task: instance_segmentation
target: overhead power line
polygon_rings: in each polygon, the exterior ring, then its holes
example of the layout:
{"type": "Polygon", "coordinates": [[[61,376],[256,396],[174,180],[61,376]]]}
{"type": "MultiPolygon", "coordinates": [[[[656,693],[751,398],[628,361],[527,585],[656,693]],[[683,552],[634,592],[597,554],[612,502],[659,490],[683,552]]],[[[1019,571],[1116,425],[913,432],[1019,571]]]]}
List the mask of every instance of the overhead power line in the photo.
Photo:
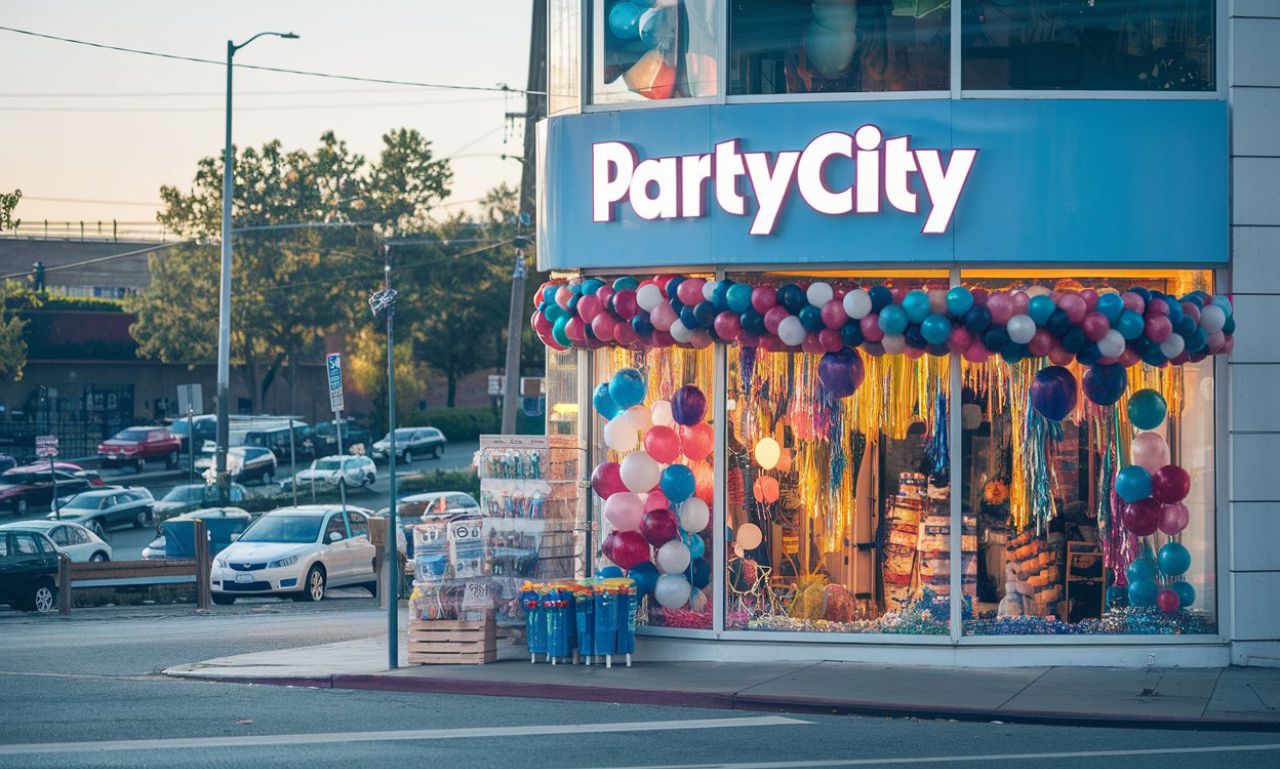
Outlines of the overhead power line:
{"type": "MultiPolygon", "coordinates": [[[[44,268],[46,274],[119,259],[187,244],[191,242],[186,240],[158,245],[122,253],[93,258],[77,262],[48,266],[44,268]]],[[[29,270],[0,276],[0,280],[6,280],[16,278],[25,277],[32,274],[33,270],[29,270]]]]}
{"type": "MultiPolygon", "coordinates": [[[[236,113],[255,111],[289,111],[423,107],[431,107],[449,105],[490,103],[503,97],[481,97],[483,98],[424,101],[414,100],[408,101],[326,104],[237,106],[236,113]]],[[[221,113],[226,109],[222,106],[193,107],[115,107],[27,106],[0,106],[1,112],[90,113],[221,113]]]]}
{"type": "Polygon", "coordinates": [[[140,206],[153,207],[157,208],[161,205],[160,201],[149,202],[100,199],[72,198],[31,196],[24,194],[23,200],[43,202],[89,204],[140,206]]]}
{"type": "MultiPolygon", "coordinates": [[[[410,86],[429,89],[475,91],[541,95],[546,93],[509,87],[505,85],[493,86],[481,86],[399,80],[386,78],[377,78],[259,65],[237,63],[232,65],[238,69],[253,70],[374,84],[410,86]]],[[[226,61],[133,48],[59,36],[6,26],[0,26],[0,30],[31,37],[119,52],[129,53],[185,62],[226,66],[226,61]]]]}

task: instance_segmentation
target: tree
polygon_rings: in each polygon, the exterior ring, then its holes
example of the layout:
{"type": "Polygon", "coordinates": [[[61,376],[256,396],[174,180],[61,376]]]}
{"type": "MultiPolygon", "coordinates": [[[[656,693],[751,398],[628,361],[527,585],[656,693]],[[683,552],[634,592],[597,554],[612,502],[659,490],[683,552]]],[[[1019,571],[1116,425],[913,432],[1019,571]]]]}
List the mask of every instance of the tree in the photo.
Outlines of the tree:
{"type": "MultiPolygon", "coordinates": [[[[367,326],[355,334],[349,341],[348,359],[350,376],[356,387],[372,399],[374,406],[370,421],[374,432],[380,433],[387,428],[387,410],[386,339],[379,326],[367,326]]],[[[429,373],[427,367],[415,362],[412,339],[405,339],[395,345],[396,424],[404,425],[427,390],[429,373]]]]}
{"type": "Polygon", "coordinates": [[[0,193],[0,230],[4,230],[16,227],[20,221],[12,218],[12,212],[22,197],[22,192],[19,188],[12,193],[0,193]]]}
{"type": "Polygon", "coordinates": [[[8,297],[18,291],[7,281],[0,285],[0,378],[10,381],[17,381],[21,379],[27,362],[27,346],[23,336],[26,322],[8,309],[8,297]]]}
{"type": "MultiPolygon", "coordinates": [[[[321,360],[323,332],[339,324],[356,324],[366,316],[363,291],[381,275],[381,238],[424,223],[432,207],[448,195],[451,173],[447,161],[435,158],[430,142],[414,130],[402,129],[383,135],[383,149],[375,162],[353,152],[331,132],[324,133],[315,152],[285,151],[277,140],[239,153],[235,165],[232,331],[232,358],[254,399],[264,398],[279,376],[294,387],[299,363],[321,360]]],[[[216,357],[219,256],[217,246],[190,245],[150,258],[151,288],[129,301],[129,309],[139,317],[132,329],[141,354],[167,361],[208,362],[216,357]]],[[[220,156],[201,159],[190,192],[167,186],[160,188],[164,208],[157,219],[181,236],[204,242],[220,237],[222,165],[220,156]]]]}

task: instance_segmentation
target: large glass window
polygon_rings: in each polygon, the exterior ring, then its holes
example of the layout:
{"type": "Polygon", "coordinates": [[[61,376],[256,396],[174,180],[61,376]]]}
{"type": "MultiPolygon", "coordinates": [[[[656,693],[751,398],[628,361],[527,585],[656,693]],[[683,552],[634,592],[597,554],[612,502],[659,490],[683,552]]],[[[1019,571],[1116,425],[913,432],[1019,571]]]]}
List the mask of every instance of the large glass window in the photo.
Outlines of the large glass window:
{"type": "Polygon", "coordinates": [[[566,112],[578,111],[580,97],[582,34],[582,0],[549,0],[547,7],[548,39],[547,74],[548,114],[555,115],[566,112]]]}
{"type": "MultiPolygon", "coordinates": [[[[947,635],[949,629],[951,511],[947,421],[950,360],[945,350],[910,346],[910,354],[885,354],[884,335],[839,311],[809,334],[801,350],[770,351],[756,346],[730,346],[726,378],[726,629],[947,635]],[[826,357],[823,344],[846,351],[826,357]]],[[[813,301],[839,306],[847,291],[875,286],[875,302],[909,289],[922,289],[945,299],[946,275],[931,277],[856,280],[850,277],[737,276],[767,295],[742,314],[742,327],[763,326],[762,333],[779,314],[757,311],[776,302],[799,308],[802,317],[823,312],[813,301]]]]}
{"type": "Polygon", "coordinates": [[[1214,60],[1215,3],[1211,0],[967,0],[963,1],[962,88],[970,90],[1026,89],[1196,91],[1211,91],[1216,87],[1214,60]]]}
{"type": "Polygon", "coordinates": [[[1034,338],[1024,346],[1012,343],[1003,332],[983,342],[1004,347],[1004,355],[967,357],[963,365],[962,445],[963,513],[977,518],[978,574],[973,615],[964,620],[964,633],[980,635],[1123,634],[1214,633],[1214,361],[1199,354],[1176,365],[1150,365],[1111,328],[1108,319],[1128,312],[1139,329],[1170,325],[1163,296],[1182,297],[1192,290],[1212,290],[1209,272],[1181,272],[1159,277],[1143,273],[1098,277],[1054,277],[1039,270],[1034,278],[972,273],[961,276],[993,323],[1046,313],[1034,338]],[[1065,323],[1066,336],[1054,335],[1051,313],[1063,313],[1067,294],[1079,329],[1065,323]],[[1104,357],[1113,346],[1124,352],[1113,359],[1104,357]],[[1078,356],[1097,363],[1081,366],[1078,356]]]}
{"type": "Polygon", "coordinates": [[[945,90],[949,88],[950,1],[942,0],[732,0],[730,11],[731,94],[761,94],[945,90]]]}
{"type": "Polygon", "coordinates": [[[593,35],[592,101],[596,104],[614,104],[646,100],[665,100],[718,95],[719,0],[594,0],[592,25],[593,35]]]}

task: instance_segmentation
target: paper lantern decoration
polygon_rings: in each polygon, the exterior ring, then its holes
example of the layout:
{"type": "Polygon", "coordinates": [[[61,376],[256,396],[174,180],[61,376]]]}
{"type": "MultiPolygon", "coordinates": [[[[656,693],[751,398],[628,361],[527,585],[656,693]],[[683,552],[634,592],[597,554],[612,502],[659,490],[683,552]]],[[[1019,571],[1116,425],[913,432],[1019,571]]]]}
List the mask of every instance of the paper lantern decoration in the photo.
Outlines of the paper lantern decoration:
{"type": "Polygon", "coordinates": [[[759,546],[763,540],[763,534],[759,527],[753,523],[744,523],[738,529],[735,536],[735,544],[741,547],[744,551],[753,549],[759,546]]]}
{"type": "Polygon", "coordinates": [[[774,438],[766,436],[758,441],[755,447],[754,455],[757,462],[764,470],[771,470],[775,468],[780,458],[781,452],[781,447],[774,438]]]}

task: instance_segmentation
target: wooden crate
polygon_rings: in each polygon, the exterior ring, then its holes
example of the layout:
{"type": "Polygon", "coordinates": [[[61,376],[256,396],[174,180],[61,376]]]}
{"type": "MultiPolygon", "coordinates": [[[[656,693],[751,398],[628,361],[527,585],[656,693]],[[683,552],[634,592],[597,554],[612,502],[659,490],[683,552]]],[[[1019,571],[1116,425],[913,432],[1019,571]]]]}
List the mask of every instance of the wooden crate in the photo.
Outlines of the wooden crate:
{"type": "Polygon", "coordinates": [[[481,664],[496,661],[496,627],[492,615],[485,620],[474,621],[462,620],[411,620],[408,630],[408,663],[413,664],[481,664]]]}

